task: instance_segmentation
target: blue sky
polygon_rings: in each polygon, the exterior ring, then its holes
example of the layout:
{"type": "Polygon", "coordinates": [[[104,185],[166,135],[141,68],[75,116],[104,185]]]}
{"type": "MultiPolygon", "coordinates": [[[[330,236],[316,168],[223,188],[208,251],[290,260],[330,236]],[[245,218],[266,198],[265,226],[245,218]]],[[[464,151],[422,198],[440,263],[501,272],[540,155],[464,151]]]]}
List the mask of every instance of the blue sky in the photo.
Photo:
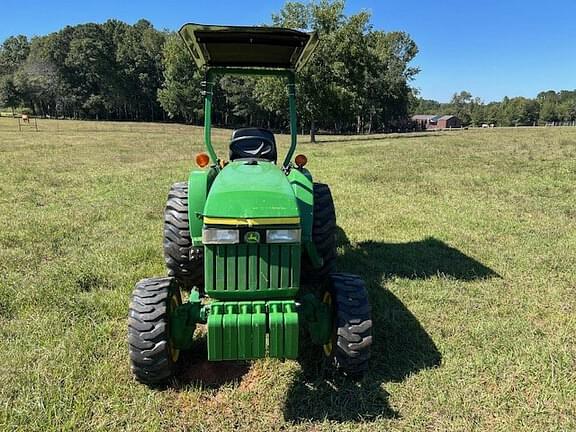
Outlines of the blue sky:
{"type": "MultiPolygon", "coordinates": [[[[485,0],[481,1],[451,0],[423,1],[347,0],[347,13],[353,13],[365,9],[372,12],[374,28],[386,30],[400,30],[408,32],[418,44],[421,51],[414,62],[422,70],[414,83],[423,97],[447,101],[455,91],[466,90],[486,101],[499,100],[505,95],[534,97],[539,91],[551,89],[576,89],[576,0],[541,1],[529,0],[485,0]]],[[[271,13],[280,9],[284,1],[276,0],[257,1],[249,0],[196,0],[192,1],[152,0],[129,1],[117,0],[77,1],[62,0],[48,1],[30,0],[24,3],[13,2],[3,8],[0,17],[0,41],[13,34],[40,35],[59,30],[65,25],[89,22],[102,22],[112,17],[131,23],[143,18],[150,20],[157,28],[174,30],[187,21],[218,24],[256,24],[269,22],[271,13]]]]}

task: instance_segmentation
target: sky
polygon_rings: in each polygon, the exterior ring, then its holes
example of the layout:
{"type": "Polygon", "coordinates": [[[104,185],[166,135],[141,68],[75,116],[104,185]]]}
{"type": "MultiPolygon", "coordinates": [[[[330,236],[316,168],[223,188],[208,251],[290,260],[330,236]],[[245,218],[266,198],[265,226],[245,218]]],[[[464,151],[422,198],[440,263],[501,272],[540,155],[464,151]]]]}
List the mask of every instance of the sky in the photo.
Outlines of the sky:
{"type": "MultiPolygon", "coordinates": [[[[350,14],[363,10],[371,11],[373,28],[388,31],[404,31],[410,34],[419,47],[419,53],[412,64],[422,69],[412,84],[423,98],[447,102],[455,92],[466,90],[486,102],[500,100],[505,96],[535,97],[542,90],[576,89],[576,0],[537,1],[533,0],[435,0],[395,0],[347,0],[345,13],[350,14]]],[[[58,30],[65,26],[89,22],[103,22],[112,17],[132,24],[142,17],[148,20],[158,29],[176,30],[185,22],[216,24],[256,25],[270,22],[271,14],[281,9],[285,1],[277,0],[256,1],[252,0],[179,0],[103,0],[91,1],[49,0],[29,0],[23,3],[12,2],[0,9],[0,42],[11,35],[22,34],[30,36],[47,34],[58,30]]]]}

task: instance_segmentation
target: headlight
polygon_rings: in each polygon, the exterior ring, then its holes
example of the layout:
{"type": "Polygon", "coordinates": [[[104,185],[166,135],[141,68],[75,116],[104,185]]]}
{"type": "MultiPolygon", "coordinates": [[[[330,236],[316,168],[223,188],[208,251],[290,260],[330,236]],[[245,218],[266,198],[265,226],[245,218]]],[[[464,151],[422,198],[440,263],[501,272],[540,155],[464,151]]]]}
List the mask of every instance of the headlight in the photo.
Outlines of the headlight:
{"type": "Polygon", "coordinates": [[[225,229],[207,228],[209,229],[203,229],[202,240],[204,244],[235,244],[239,243],[239,230],[225,229]]]}
{"type": "Polygon", "coordinates": [[[275,229],[273,230],[267,230],[266,235],[266,243],[296,243],[300,242],[301,238],[301,229],[275,229]]]}

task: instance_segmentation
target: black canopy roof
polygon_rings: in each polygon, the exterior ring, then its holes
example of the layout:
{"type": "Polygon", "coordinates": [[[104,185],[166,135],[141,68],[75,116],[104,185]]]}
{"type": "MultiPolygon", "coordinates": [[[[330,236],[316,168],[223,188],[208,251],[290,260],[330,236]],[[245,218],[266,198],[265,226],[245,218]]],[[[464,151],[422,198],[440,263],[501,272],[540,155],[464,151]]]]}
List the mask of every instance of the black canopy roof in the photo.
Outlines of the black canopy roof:
{"type": "Polygon", "coordinates": [[[184,24],[179,32],[199,68],[210,67],[278,68],[300,70],[304,65],[313,52],[318,42],[317,33],[307,33],[290,29],[273,27],[229,26],[219,26],[192,24],[184,24]]]}

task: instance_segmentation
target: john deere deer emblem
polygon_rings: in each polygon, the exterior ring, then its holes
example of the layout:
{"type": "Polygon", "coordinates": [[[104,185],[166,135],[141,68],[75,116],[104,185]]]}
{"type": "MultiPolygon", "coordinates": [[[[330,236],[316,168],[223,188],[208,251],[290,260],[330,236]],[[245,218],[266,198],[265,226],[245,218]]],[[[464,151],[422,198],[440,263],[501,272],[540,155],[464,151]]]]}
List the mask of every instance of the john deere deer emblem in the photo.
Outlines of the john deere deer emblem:
{"type": "Polygon", "coordinates": [[[250,231],[245,234],[244,239],[246,243],[259,243],[260,241],[260,235],[258,232],[252,231],[250,231]]]}

